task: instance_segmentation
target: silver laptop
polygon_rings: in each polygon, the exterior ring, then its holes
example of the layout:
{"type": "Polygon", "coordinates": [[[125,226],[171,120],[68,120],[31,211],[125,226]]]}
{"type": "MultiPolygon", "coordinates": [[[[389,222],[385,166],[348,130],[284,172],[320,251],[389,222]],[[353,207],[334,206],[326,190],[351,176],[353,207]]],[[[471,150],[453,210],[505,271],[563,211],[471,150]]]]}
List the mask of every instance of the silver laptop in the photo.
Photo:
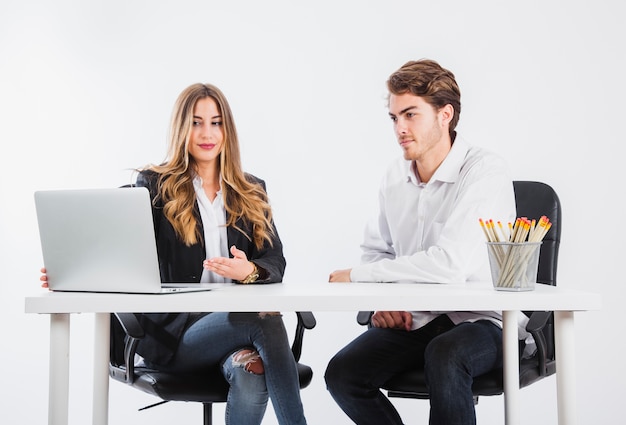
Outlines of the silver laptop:
{"type": "Polygon", "coordinates": [[[186,283],[161,285],[150,197],[147,188],[128,188],[55,190],[38,191],[34,194],[44,265],[47,270],[49,289],[56,291],[74,291],[159,294],[209,290],[219,285],[186,283]]]}

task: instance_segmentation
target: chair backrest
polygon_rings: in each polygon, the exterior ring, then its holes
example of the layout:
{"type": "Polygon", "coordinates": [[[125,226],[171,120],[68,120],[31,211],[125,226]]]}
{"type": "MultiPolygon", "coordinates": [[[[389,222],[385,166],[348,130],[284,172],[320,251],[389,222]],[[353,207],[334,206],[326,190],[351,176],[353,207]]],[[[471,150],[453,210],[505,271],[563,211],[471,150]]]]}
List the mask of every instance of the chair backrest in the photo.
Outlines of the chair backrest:
{"type": "Polygon", "coordinates": [[[551,186],[541,182],[531,181],[513,181],[516,203],[516,211],[518,217],[525,217],[538,219],[543,215],[547,216],[552,224],[550,229],[544,238],[541,248],[538,270],[537,282],[556,286],[558,256],[561,234],[561,206],[560,201],[556,193],[551,186]]]}

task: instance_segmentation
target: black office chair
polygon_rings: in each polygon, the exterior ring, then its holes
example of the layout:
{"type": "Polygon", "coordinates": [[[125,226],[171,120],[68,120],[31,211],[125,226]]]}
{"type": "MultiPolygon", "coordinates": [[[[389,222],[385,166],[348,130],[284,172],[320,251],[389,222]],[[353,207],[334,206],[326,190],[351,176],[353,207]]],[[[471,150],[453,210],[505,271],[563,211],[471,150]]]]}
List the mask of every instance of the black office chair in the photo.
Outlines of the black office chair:
{"type": "MultiPolygon", "coordinates": [[[[541,246],[537,282],[555,286],[561,230],[561,205],[556,193],[548,184],[532,181],[514,181],[517,217],[539,218],[544,214],[552,221],[552,226],[544,238],[541,246]]],[[[535,355],[528,359],[520,359],[520,389],[555,373],[556,369],[552,312],[524,312],[530,318],[526,329],[534,337],[537,347],[535,355]]],[[[429,399],[428,390],[425,382],[424,371],[420,369],[410,371],[394,377],[383,386],[390,397],[429,399]]],[[[474,379],[473,386],[474,402],[478,403],[478,396],[498,395],[503,393],[503,370],[499,368],[474,379]]],[[[369,326],[372,312],[358,312],[357,319],[359,324],[369,326]]]]}
{"type": "MultiPolygon", "coordinates": [[[[111,341],[109,373],[112,378],[160,398],[162,400],[141,410],[171,401],[203,402],[204,425],[212,425],[212,404],[216,402],[226,402],[229,386],[222,374],[219,366],[198,374],[176,374],[163,372],[146,367],[135,365],[135,356],[137,345],[145,333],[142,328],[134,313],[116,313],[111,315],[111,341]]],[[[292,345],[292,351],[297,364],[300,388],[305,388],[311,383],[313,372],[309,366],[299,363],[305,329],[313,329],[317,323],[311,312],[297,312],[297,322],[295,335],[292,345]]]]}

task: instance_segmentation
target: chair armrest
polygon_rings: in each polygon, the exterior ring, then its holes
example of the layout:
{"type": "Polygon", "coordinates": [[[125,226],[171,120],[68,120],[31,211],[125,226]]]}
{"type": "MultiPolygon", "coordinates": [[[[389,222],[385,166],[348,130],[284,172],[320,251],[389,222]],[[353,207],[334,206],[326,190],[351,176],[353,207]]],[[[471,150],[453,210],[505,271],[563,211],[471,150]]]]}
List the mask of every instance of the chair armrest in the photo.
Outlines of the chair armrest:
{"type": "Polygon", "coordinates": [[[549,320],[552,316],[552,312],[542,311],[534,311],[531,315],[526,327],[526,329],[534,338],[537,350],[536,355],[538,362],[540,376],[544,376],[548,375],[548,364],[552,359],[554,349],[551,347],[552,341],[551,337],[546,335],[549,327],[549,320]]]}
{"type": "Polygon", "coordinates": [[[299,361],[301,356],[304,333],[305,329],[313,329],[316,325],[316,320],[312,312],[296,312],[297,317],[298,321],[297,322],[295,334],[292,346],[292,351],[294,358],[297,362],[299,361]]]}
{"type": "Polygon", "coordinates": [[[530,332],[530,333],[542,331],[551,315],[551,312],[543,311],[533,311],[526,326],[526,331],[530,332]]]}
{"type": "Polygon", "coordinates": [[[357,323],[360,325],[370,325],[371,318],[374,312],[372,311],[359,311],[357,314],[357,323]]]}
{"type": "Polygon", "coordinates": [[[298,322],[302,324],[302,326],[306,329],[313,329],[316,325],[316,320],[312,312],[296,312],[296,313],[298,317],[298,322]]]}
{"type": "Polygon", "coordinates": [[[111,376],[118,380],[122,381],[128,384],[132,384],[135,378],[134,368],[135,356],[138,343],[143,338],[145,334],[143,329],[136,317],[133,313],[113,313],[112,316],[115,317],[125,335],[123,341],[123,364],[112,364],[110,371],[111,376]]]}
{"type": "Polygon", "coordinates": [[[138,339],[144,338],[144,333],[143,329],[134,313],[114,313],[119,322],[127,336],[138,339]]]}

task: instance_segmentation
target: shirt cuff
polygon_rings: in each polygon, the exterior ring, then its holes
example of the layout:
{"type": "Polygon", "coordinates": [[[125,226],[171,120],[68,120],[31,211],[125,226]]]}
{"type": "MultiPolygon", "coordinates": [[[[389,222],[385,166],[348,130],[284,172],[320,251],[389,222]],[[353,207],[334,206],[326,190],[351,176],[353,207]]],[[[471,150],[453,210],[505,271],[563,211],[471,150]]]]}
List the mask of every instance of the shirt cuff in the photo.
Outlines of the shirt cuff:
{"type": "Polygon", "coordinates": [[[370,263],[365,265],[360,265],[352,268],[350,274],[350,280],[353,282],[373,282],[371,268],[370,263]]]}

